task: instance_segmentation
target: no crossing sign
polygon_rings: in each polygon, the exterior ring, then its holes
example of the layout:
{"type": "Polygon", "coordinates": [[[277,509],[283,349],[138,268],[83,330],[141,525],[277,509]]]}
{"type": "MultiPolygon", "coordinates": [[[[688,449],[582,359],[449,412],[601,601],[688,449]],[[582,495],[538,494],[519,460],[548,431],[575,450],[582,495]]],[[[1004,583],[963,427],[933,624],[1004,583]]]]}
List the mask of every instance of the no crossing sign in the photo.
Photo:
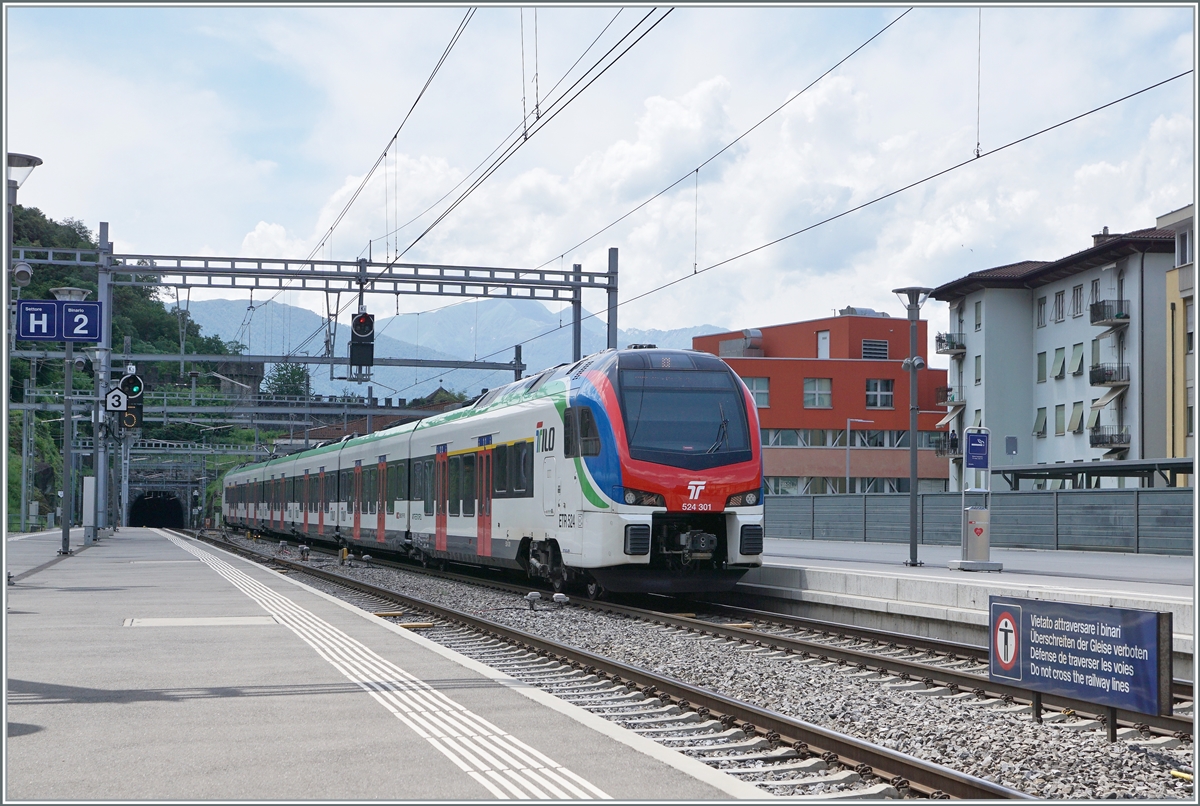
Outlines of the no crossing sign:
{"type": "Polygon", "coordinates": [[[993,676],[1014,680],[1022,680],[1022,670],[1020,661],[1020,629],[1021,607],[1004,605],[993,603],[991,610],[991,653],[992,667],[991,672],[993,676]]]}

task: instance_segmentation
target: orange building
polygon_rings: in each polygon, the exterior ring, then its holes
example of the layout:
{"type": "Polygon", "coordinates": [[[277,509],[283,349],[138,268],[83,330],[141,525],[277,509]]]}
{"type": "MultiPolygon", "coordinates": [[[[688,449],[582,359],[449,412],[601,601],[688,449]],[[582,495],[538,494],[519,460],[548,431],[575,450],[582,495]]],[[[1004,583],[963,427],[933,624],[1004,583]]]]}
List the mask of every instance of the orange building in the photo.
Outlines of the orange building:
{"type": "MultiPolygon", "coordinates": [[[[846,308],[835,317],[693,338],[693,348],[720,356],[744,379],[759,405],[767,495],[812,494],[846,492],[847,464],[849,460],[849,492],[907,492],[909,488],[909,374],[901,366],[908,353],[909,321],[866,309],[846,308]],[[850,427],[849,451],[846,434],[850,427]]],[[[926,369],[918,372],[918,490],[945,491],[948,477],[949,434],[935,429],[945,410],[936,406],[936,388],[948,385],[945,369],[926,369]]],[[[918,321],[918,344],[923,352],[927,342],[927,322],[918,321]]]]}

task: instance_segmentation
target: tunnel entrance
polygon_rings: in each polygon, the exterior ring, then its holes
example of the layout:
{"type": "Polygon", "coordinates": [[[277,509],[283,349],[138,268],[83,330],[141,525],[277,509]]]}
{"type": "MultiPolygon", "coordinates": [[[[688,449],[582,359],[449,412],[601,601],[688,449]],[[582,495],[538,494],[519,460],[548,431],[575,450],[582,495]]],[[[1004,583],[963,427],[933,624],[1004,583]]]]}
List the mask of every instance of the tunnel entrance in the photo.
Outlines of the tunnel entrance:
{"type": "Polygon", "coordinates": [[[129,525],[135,527],[184,528],[184,508],[180,501],[174,494],[160,491],[151,491],[138,496],[133,502],[130,510],[129,525]]]}

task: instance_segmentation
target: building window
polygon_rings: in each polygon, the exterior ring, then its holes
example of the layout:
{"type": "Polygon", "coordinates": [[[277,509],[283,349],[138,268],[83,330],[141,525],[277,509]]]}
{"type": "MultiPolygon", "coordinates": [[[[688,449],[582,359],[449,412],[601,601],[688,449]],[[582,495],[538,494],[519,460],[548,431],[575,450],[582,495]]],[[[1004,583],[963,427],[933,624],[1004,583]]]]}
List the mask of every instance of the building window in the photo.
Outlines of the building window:
{"type": "Polygon", "coordinates": [[[1075,401],[1073,405],[1069,423],[1068,430],[1074,433],[1078,433],[1082,431],[1083,417],[1083,401],[1075,401]]]}
{"type": "Polygon", "coordinates": [[[1100,409],[1095,406],[1098,399],[1092,399],[1090,411],[1088,418],[1087,427],[1090,429],[1095,428],[1099,425],[1100,409]]]}
{"type": "Polygon", "coordinates": [[[1091,366],[1094,367],[1100,365],[1100,341],[1098,338],[1091,341],[1091,366]]]}
{"type": "Polygon", "coordinates": [[[1071,311],[1073,317],[1077,317],[1082,316],[1084,307],[1083,300],[1083,284],[1073,286],[1072,297],[1072,307],[1071,311]]]}
{"type": "Polygon", "coordinates": [[[1054,306],[1052,314],[1053,321],[1060,322],[1065,319],[1065,291],[1060,291],[1055,293],[1054,300],[1054,306]]]}
{"type": "Polygon", "coordinates": [[[1194,350],[1194,304],[1191,302],[1185,302],[1185,321],[1186,325],[1185,336],[1185,345],[1186,353],[1191,354],[1194,350]]]}
{"type": "Polygon", "coordinates": [[[1090,286],[1090,295],[1089,302],[1092,303],[1100,302],[1100,281],[1098,278],[1092,280],[1090,286]]]}
{"type": "Polygon", "coordinates": [[[764,408],[769,407],[769,378],[750,377],[752,378],[742,378],[752,395],[757,408],[764,408]]]}
{"type": "Polygon", "coordinates": [[[1037,409],[1033,431],[1033,435],[1037,437],[1046,437],[1046,431],[1047,409],[1042,407],[1037,409]]]}
{"type": "Polygon", "coordinates": [[[1069,371],[1073,375],[1078,375],[1082,374],[1083,368],[1083,343],[1077,343],[1073,345],[1069,371]]]}
{"type": "Polygon", "coordinates": [[[799,477],[764,477],[764,484],[767,495],[799,495],[799,477]]]}
{"type": "Polygon", "coordinates": [[[832,378],[805,378],[804,383],[804,408],[832,408],[832,378]]]}
{"type": "Polygon", "coordinates": [[[1047,353],[1043,351],[1037,354],[1037,383],[1044,383],[1047,378],[1047,353]]]}
{"type": "Polygon", "coordinates": [[[974,385],[980,385],[982,380],[982,355],[975,355],[974,366],[975,371],[974,376],[974,385]]]}
{"type": "Polygon", "coordinates": [[[862,358],[874,360],[888,360],[889,356],[889,344],[887,340],[866,339],[862,339],[862,358]]]}
{"type": "Polygon", "coordinates": [[[974,412],[974,416],[972,426],[975,427],[982,427],[982,413],[981,409],[975,409],[974,412]]]}
{"type": "Polygon", "coordinates": [[[893,391],[894,381],[890,379],[867,379],[866,384],[866,408],[893,409],[893,391]]]}
{"type": "Polygon", "coordinates": [[[1047,301],[1045,297],[1042,297],[1037,300],[1037,327],[1041,328],[1046,326],[1046,303],[1047,301]]]}
{"type": "Polygon", "coordinates": [[[1188,405],[1186,408],[1186,436],[1193,436],[1194,432],[1194,405],[1188,405]]]}
{"type": "Polygon", "coordinates": [[[1055,350],[1054,360],[1051,375],[1056,378],[1060,378],[1065,377],[1065,369],[1066,363],[1065,348],[1060,347],[1055,350]]]}
{"type": "Polygon", "coordinates": [[[763,437],[762,442],[763,446],[782,447],[796,447],[800,445],[797,429],[763,429],[762,433],[763,437]]]}
{"type": "Polygon", "coordinates": [[[974,331],[981,331],[982,321],[982,301],[976,301],[974,304],[974,331]]]}
{"type": "Polygon", "coordinates": [[[1059,404],[1055,406],[1055,435],[1065,435],[1066,419],[1065,404],[1059,404]]]}
{"type": "Polygon", "coordinates": [[[1184,230],[1177,233],[1177,255],[1176,266],[1182,266],[1192,262],[1193,258],[1192,253],[1193,244],[1190,230],[1184,230]]]}

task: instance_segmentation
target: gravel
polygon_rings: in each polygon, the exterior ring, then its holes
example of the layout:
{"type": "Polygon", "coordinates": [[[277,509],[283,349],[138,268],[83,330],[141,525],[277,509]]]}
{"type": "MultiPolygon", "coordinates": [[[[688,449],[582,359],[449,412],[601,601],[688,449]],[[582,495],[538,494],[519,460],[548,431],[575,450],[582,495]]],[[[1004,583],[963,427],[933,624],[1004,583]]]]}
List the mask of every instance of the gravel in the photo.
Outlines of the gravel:
{"type": "Polygon", "coordinates": [[[446,606],[665,675],[934,762],[1040,797],[1088,799],[1122,798],[1194,800],[1192,784],[1170,775],[1171,769],[1193,768],[1193,744],[1173,749],[1147,749],[1122,741],[1109,745],[1104,731],[1071,731],[1053,724],[1036,725],[1028,715],[971,705],[973,697],[954,699],[925,696],[884,688],[884,681],[850,677],[854,667],[804,665],[790,658],[755,657],[735,643],[696,637],[632,618],[551,604],[546,596],[533,612],[521,596],[411,572],[356,563],[342,568],[314,554],[313,565],[337,571],[355,579],[446,606]]]}

